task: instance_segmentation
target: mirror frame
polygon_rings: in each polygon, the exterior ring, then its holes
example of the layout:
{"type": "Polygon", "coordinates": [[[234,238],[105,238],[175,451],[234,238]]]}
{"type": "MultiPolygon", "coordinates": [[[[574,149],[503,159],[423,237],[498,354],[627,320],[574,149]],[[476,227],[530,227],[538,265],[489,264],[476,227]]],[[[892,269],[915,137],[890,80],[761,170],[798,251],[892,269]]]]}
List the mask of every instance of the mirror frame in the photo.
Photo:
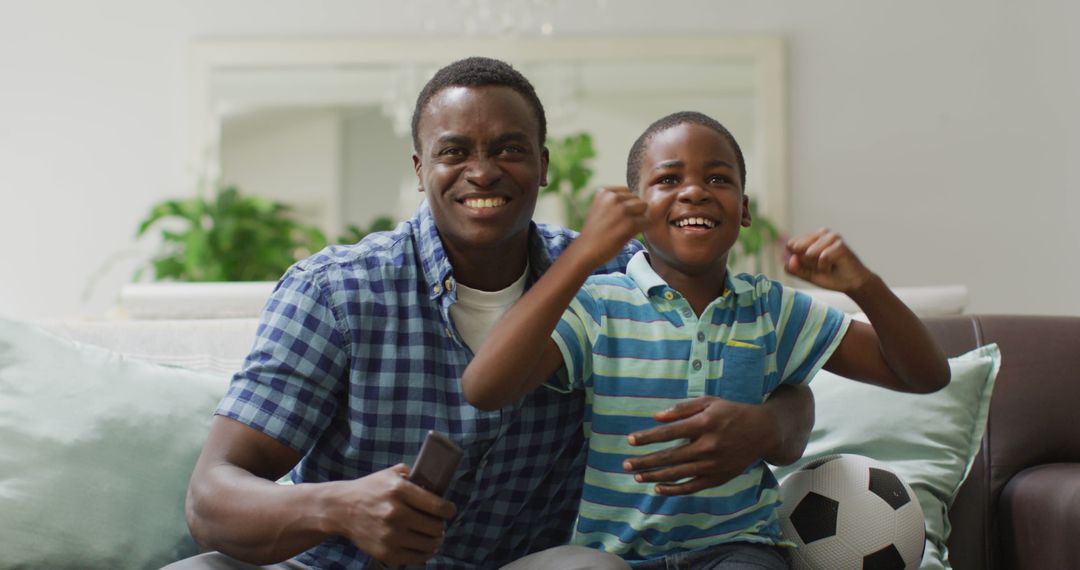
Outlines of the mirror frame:
{"type": "Polygon", "coordinates": [[[783,232],[789,229],[787,161],[787,108],[785,48],[781,37],[773,35],[725,35],[719,36],[669,35],[665,36],[619,36],[507,38],[439,38],[411,37],[355,39],[208,40],[195,42],[190,48],[189,171],[195,173],[196,181],[214,180],[220,171],[217,143],[221,125],[213,109],[211,79],[216,72],[232,68],[264,68],[286,66],[343,66],[373,64],[415,64],[438,65],[473,55],[486,55],[514,62],[581,61],[642,61],[653,62],[693,60],[718,63],[753,63],[755,71],[755,92],[759,94],[755,120],[764,180],[751,193],[761,211],[783,232]]]}

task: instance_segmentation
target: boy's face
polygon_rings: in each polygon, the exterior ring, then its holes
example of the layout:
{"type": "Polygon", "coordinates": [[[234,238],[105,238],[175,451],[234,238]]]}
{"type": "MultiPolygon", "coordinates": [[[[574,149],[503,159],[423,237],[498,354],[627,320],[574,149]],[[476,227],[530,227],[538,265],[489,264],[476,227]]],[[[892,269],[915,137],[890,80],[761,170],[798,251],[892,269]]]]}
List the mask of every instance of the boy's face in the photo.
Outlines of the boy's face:
{"type": "Polygon", "coordinates": [[[508,87],[487,87],[448,87],[432,97],[422,112],[418,128],[421,149],[413,158],[420,189],[426,193],[435,223],[452,260],[458,254],[479,249],[503,248],[525,242],[540,186],[546,184],[547,152],[540,143],[538,119],[524,97],[508,87]]]}
{"type": "Polygon", "coordinates": [[[741,186],[736,156],[731,144],[720,134],[706,127],[691,123],[684,123],[655,134],[647,144],[640,167],[639,194],[648,205],[647,224],[644,234],[649,245],[651,265],[663,278],[672,270],[688,276],[723,276],[729,251],[737,239],[740,227],[751,224],[747,198],[741,186]]]}

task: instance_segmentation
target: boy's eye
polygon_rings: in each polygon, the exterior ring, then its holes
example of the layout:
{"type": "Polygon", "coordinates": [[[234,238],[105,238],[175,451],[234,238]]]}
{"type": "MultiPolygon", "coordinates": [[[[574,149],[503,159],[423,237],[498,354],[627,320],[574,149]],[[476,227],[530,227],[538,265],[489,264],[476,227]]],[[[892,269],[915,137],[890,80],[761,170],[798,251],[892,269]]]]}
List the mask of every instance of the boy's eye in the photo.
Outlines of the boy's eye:
{"type": "Polygon", "coordinates": [[[669,185],[676,184],[678,181],[677,177],[673,175],[663,175],[656,180],[656,183],[662,185],[669,185]]]}
{"type": "Polygon", "coordinates": [[[711,184],[730,184],[731,180],[728,176],[724,175],[714,175],[709,178],[708,182],[711,184]]]}

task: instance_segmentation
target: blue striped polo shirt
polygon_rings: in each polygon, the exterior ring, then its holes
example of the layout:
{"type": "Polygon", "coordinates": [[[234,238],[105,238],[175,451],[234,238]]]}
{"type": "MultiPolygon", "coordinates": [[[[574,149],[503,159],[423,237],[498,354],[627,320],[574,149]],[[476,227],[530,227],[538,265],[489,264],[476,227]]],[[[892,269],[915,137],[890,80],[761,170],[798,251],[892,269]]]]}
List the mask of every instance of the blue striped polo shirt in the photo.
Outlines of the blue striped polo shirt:
{"type": "Polygon", "coordinates": [[[735,541],[783,544],[775,510],[781,500],[776,479],[762,460],[726,484],[690,495],[673,497],[657,495],[651,483],[638,483],[622,467],[623,460],[673,446],[671,442],[634,447],[627,443],[627,434],[659,425],[651,416],[684,400],[706,395],[757,405],[782,383],[802,384],[815,374],[838,346],[851,319],[843,313],[764,276],[727,276],[725,294],[711,302],[698,318],[685,298],[653,271],[643,251],[631,259],[626,273],[590,277],[567,309],[552,336],[564,356],[565,372],[557,389],[585,390],[588,451],[585,483],[573,542],[617,554],[633,562],[735,541]]]}
{"type": "MultiPolygon", "coordinates": [[[[569,539],[581,491],[585,444],[582,437],[583,397],[538,389],[522,401],[490,413],[471,407],[461,394],[461,374],[473,356],[451,319],[450,308],[457,300],[456,279],[428,206],[422,203],[416,215],[390,232],[372,234],[356,245],[333,246],[296,264],[283,276],[264,309],[251,352],[216,411],[280,441],[304,456],[290,476],[297,483],[356,479],[403,462],[411,465],[428,430],[442,431],[464,448],[465,454],[446,495],[457,507],[457,514],[448,524],[443,545],[425,567],[443,569],[497,568],[529,553],[563,544],[569,539]]],[[[299,561],[319,569],[365,569],[369,557],[346,538],[334,537],[298,556],[299,561]]],[[[578,234],[562,228],[535,223],[529,232],[530,285],[578,234]]],[[[598,271],[620,271],[640,245],[635,242],[598,271]]]]}

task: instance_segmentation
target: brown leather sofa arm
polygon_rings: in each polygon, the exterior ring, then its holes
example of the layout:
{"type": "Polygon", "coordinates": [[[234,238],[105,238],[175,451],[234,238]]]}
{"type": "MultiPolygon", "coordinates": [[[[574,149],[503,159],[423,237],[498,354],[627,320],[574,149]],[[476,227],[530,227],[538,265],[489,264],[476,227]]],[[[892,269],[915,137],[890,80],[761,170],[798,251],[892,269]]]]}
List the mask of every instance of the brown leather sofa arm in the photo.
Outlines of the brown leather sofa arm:
{"type": "Polygon", "coordinates": [[[1019,569],[1080,568],[1080,463],[1055,463],[1030,468],[1015,475],[1004,488],[1001,499],[1001,515],[1002,553],[1010,562],[1009,567],[1019,569]]]}

